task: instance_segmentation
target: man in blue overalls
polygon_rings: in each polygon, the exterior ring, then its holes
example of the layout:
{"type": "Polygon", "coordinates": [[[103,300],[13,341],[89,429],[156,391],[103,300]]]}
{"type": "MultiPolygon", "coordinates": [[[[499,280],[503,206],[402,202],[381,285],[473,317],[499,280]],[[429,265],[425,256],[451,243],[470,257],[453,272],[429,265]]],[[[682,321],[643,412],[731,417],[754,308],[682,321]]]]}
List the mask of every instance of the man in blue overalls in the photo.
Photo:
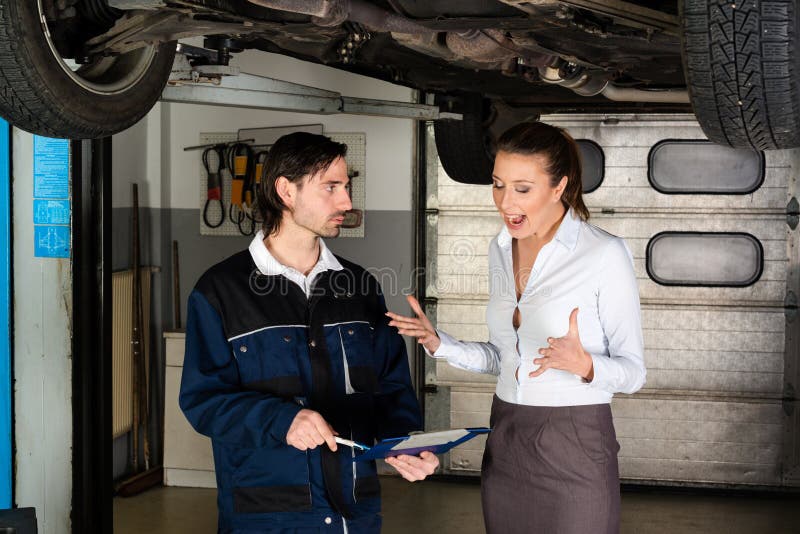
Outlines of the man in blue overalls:
{"type": "MultiPolygon", "coordinates": [[[[247,249],[213,266],[202,276],[189,297],[185,355],[179,404],[195,430],[211,438],[217,479],[220,533],[371,533],[380,531],[380,490],[374,462],[352,462],[354,451],[333,441],[335,436],[370,444],[379,439],[404,435],[421,428],[421,413],[411,384],[404,341],[388,324],[384,299],[376,279],[361,267],[332,254],[320,238],[337,236],[346,212],[351,209],[344,145],[320,135],[295,133],[280,138],[271,149],[257,193],[257,204],[264,225],[247,249]]],[[[422,480],[438,467],[438,457],[427,452],[418,457],[404,455],[387,461],[407,480],[422,480]]]]}

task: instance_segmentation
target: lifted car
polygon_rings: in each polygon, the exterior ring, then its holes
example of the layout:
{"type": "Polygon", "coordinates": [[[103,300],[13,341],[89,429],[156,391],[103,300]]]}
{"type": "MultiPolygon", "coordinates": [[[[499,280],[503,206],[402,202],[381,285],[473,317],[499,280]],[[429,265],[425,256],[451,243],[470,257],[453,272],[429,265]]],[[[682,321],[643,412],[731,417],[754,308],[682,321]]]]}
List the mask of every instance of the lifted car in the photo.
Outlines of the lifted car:
{"type": "Polygon", "coordinates": [[[449,176],[464,182],[485,182],[491,168],[491,139],[508,124],[549,111],[646,112],[688,112],[693,110],[708,138],[737,148],[766,149],[800,147],[800,55],[798,6],[794,0],[693,0],[653,1],[629,0],[247,0],[1,0],[0,5],[0,113],[14,125],[35,133],[54,137],[91,138],[114,134],[136,123],[158,99],[170,75],[178,38],[206,36],[206,47],[217,49],[217,63],[227,64],[231,52],[251,48],[284,54],[435,93],[438,105],[464,115],[463,121],[436,121],[435,130],[439,155],[449,176]]]}

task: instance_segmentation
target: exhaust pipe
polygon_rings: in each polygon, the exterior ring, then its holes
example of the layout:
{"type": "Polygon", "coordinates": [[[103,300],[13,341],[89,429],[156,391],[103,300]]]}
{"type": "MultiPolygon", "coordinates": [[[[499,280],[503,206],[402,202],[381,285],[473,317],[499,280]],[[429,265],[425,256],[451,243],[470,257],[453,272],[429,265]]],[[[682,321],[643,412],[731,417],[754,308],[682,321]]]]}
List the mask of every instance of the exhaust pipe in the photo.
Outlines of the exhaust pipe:
{"type": "Polygon", "coordinates": [[[610,100],[616,101],[633,102],[666,103],[690,103],[689,95],[687,90],[647,90],[619,87],[605,80],[590,75],[578,67],[570,77],[562,78],[560,68],[550,67],[539,67],[540,78],[543,82],[562,86],[570,89],[582,96],[592,96],[601,95],[610,100]]]}
{"type": "Polygon", "coordinates": [[[360,23],[370,30],[380,32],[387,32],[407,34],[432,34],[436,32],[406,18],[382,9],[363,0],[248,0],[249,2],[259,6],[275,10],[312,15],[314,24],[325,27],[337,26],[348,20],[360,23]]]}

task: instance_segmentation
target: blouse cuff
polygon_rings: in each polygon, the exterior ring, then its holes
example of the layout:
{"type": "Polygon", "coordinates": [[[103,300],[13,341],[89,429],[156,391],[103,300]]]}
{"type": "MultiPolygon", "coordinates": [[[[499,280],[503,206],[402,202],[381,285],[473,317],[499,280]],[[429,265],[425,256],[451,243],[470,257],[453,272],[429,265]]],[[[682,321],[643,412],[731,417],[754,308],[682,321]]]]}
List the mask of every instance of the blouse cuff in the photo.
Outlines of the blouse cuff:
{"type": "Polygon", "coordinates": [[[612,368],[613,364],[608,356],[595,354],[590,353],[593,363],[593,377],[589,384],[592,387],[605,391],[614,393],[614,369],[612,368]]]}
{"type": "Polygon", "coordinates": [[[443,358],[457,354],[457,349],[458,341],[454,338],[443,331],[436,329],[436,333],[440,340],[440,345],[435,353],[431,353],[427,348],[423,347],[427,355],[438,359],[443,358]]]}

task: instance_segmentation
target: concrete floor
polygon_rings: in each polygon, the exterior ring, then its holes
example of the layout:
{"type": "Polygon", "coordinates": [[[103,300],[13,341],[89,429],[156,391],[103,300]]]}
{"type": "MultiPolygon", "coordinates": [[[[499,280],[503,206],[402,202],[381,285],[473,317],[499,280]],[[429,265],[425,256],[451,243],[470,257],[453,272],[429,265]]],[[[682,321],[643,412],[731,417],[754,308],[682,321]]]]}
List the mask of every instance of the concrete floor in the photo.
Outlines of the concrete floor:
{"type": "MultiPolygon", "coordinates": [[[[700,493],[682,493],[648,490],[643,492],[623,491],[621,533],[626,534],[723,534],[800,534],[800,495],[715,495],[700,493]]],[[[384,534],[426,534],[484,534],[478,484],[471,482],[428,481],[412,484],[395,477],[382,477],[384,504],[384,534]]],[[[214,534],[216,530],[216,490],[188,488],[156,488],[134,497],[114,499],[114,534],[214,534]]]]}

